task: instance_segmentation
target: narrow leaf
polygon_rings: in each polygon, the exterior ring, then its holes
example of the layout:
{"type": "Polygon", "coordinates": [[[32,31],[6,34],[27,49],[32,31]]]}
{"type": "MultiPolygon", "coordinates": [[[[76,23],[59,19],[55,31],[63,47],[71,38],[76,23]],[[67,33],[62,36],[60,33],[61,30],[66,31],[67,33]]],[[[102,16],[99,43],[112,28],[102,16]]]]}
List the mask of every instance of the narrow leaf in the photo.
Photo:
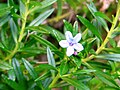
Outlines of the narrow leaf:
{"type": "Polygon", "coordinates": [[[62,78],[63,80],[74,86],[80,90],[90,90],[88,87],[81,82],[70,78],[62,78]]]}
{"type": "Polygon", "coordinates": [[[95,58],[103,59],[107,60],[111,60],[120,62],[120,54],[104,54],[102,55],[103,54],[95,56],[95,58]]]}
{"type": "Polygon", "coordinates": [[[18,80],[20,83],[23,82],[24,82],[24,77],[22,72],[20,68],[20,65],[16,58],[13,58],[12,61],[12,65],[14,69],[14,71],[18,80]]]}
{"type": "Polygon", "coordinates": [[[89,9],[92,14],[97,20],[98,24],[99,22],[108,33],[109,29],[106,22],[103,18],[100,17],[95,15],[95,12],[97,12],[97,10],[93,2],[91,0],[90,5],[87,4],[88,9],[89,9]]]}
{"type": "Polygon", "coordinates": [[[26,68],[34,80],[35,79],[37,78],[37,74],[34,69],[32,65],[27,61],[23,58],[22,59],[24,64],[26,68]]]}
{"type": "Polygon", "coordinates": [[[104,48],[103,50],[110,52],[118,53],[119,55],[120,51],[120,47],[117,47],[113,48],[104,48]]]}
{"type": "Polygon", "coordinates": [[[72,74],[88,74],[92,72],[96,72],[96,70],[92,69],[88,69],[84,70],[78,70],[72,74]]]}
{"type": "Polygon", "coordinates": [[[49,64],[42,64],[36,67],[37,68],[41,68],[43,70],[56,70],[57,72],[57,69],[53,66],[49,64]]]}
{"type": "Polygon", "coordinates": [[[62,0],[57,0],[57,9],[58,13],[57,11],[57,16],[60,16],[62,13],[62,0]]]}
{"type": "Polygon", "coordinates": [[[71,31],[69,32],[73,33],[73,28],[71,24],[72,23],[70,23],[65,20],[63,20],[65,29],[65,31],[71,31]]]}
{"type": "Polygon", "coordinates": [[[67,73],[69,69],[68,64],[65,60],[63,60],[60,66],[60,74],[61,76],[67,73]]]}
{"type": "Polygon", "coordinates": [[[58,0],[45,0],[41,2],[39,6],[38,5],[31,9],[30,12],[30,13],[44,8],[49,6],[56,2],[58,0]]]}
{"type": "Polygon", "coordinates": [[[96,12],[94,13],[96,16],[100,16],[100,17],[105,19],[112,23],[112,22],[109,17],[107,17],[104,13],[100,12],[96,12]]]}
{"type": "Polygon", "coordinates": [[[10,15],[6,15],[0,18],[0,26],[4,25],[10,18],[10,15]]]}
{"type": "Polygon", "coordinates": [[[108,85],[112,87],[118,87],[118,86],[114,80],[115,79],[111,78],[112,77],[102,72],[97,70],[95,73],[96,76],[103,82],[108,85]]]}
{"type": "Polygon", "coordinates": [[[15,90],[20,90],[23,89],[19,86],[20,85],[16,83],[16,82],[9,79],[7,79],[9,78],[4,75],[2,75],[2,79],[3,78],[5,83],[15,90]]]}
{"type": "Polygon", "coordinates": [[[47,47],[48,46],[53,49],[56,50],[58,48],[56,47],[51,43],[41,37],[40,37],[36,35],[32,35],[33,39],[34,38],[41,43],[41,44],[46,46],[47,47]]]}
{"type": "Polygon", "coordinates": [[[20,68],[20,65],[16,58],[13,58],[12,60],[12,64],[14,71],[15,74],[19,83],[19,84],[22,88],[22,90],[26,90],[25,79],[22,72],[20,68]]]}
{"type": "Polygon", "coordinates": [[[54,10],[55,9],[49,9],[51,10],[45,11],[45,12],[41,14],[31,22],[29,26],[37,26],[41,24],[47,17],[51,15],[54,10]]]}
{"type": "Polygon", "coordinates": [[[75,21],[73,27],[73,36],[75,36],[78,32],[78,23],[79,22],[75,21]]]}
{"type": "Polygon", "coordinates": [[[28,30],[36,31],[43,34],[49,34],[49,31],[39,26],[29,26],[25,28],[28,30]]]}
{"type": "Polygon", "coordinates": [[[63,54],[58,50],[56,46],[53,45],[53,44],[46,40],[41,37],[40,37],[36,35],[32,35],[33,39],[34,38],[39,42],[41,42],[39,43],[47,47],[49,46],[51,49],[51,50],[55,52],[58,56],[63,57],[63,54]]]}
{"type": "Polygon", "coordinates": [[[19,0],[19,2],[20,5],[19,6],[21,18],[22,16],[23,18],[26,11],[26,7],[24,3],[23,4],[22,0],[19,0]]]}
{"type": "Polygon", "coordinates": [[[13,7],[7,7],[3,8],[4,7],[0,8],[0,18],[2,16],[10,13],[10,9],[13,7]]]}
{"type": "MultiPolygon", "coordinates": [[[[33,67],[29,62],[22,58],[24,64],[26,68],[34,80],[39,76],[37,74],[33,67]]],[[[43,90],[42,82],[40,80],[36,82],[39,87],[43,90]]]]}
{"type": "MultiPolygon", "coordinates": [[[[56,67],[55,61],[53,55],[53,54],[50,49],[51,48],[47,47],[47,54],[48,64],[53,65],[51,66],[56,67]]],[[[54,79],[55,75],[55,71],[51,70],[52,76],[54,79]]]]}
{"type": "Polygon", "coordinates": [[[13,19],[11,17],[10,22],[10,26],[12,34],[13,40],[14,38],[15,43],[17,43],[17,38],[18,32],[17,27],[13,19]]]}
{"type": "Polygon", "coordinates": [[[55,61],[52,53],[49,47],[47,47],[47,53],[48,63],[54,67],[56,67],[55,61]]]}
{"type": "Polygon", "coordinates": [[[91,32],[95,35],[102,41],[102,39],[99,32],[96,27],[92,24],[86,19],[80,16],[78,16],[79,20],[89,29],[91,30],[91,32]]]}
{"type": "Polygon", "coordinates": [[[12,69],[12,66],[6,62],[2,61],[0,61],[0,69],[4,70],[8,70],[12,69]]]}

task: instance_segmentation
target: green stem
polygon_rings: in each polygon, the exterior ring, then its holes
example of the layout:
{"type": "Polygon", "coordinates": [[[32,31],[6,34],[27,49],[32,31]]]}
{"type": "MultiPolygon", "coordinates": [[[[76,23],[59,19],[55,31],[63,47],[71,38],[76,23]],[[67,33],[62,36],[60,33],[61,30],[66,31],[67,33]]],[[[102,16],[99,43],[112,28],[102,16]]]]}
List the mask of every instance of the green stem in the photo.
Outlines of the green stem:
{"type": "Polygon", "coordinates": [[[49,87],[50,88],[54,87],[54,86],[60,77],[59,72],[57,75],[53,80],[49,87]]]}
{"type": "Polygon", "coordinates": [[[47,22],[51,23],[52,22],[57,22],[62,19],[70,15],[71,13],[72,12],[67,12],[69,13],[66,13],[60,16],[55,17],[51,19],[47,19],[49,20],[47,22]]]}
{"type": "Polygon", "coordinates": [[[27,13],[25,15],[22,26],[20,34],[18,41],[18,43],[21,42],[24,35],[24,32],[26,23],[28,12],[26,10],[27,13]]]}
{"type": "MultiPolygon", "coordinates": [[[[99,54],[105,47],[109,40],[109,39],[113,33],[114,32],[114,28],[115,28],[120,14],[120,5],[118,5],[116,16],[113,21],[111,28],[106,37],[104,41],[101,46],[97,49],[96,54],[99,54]]],[[[84,62],[89,61],[95,57],[95,55],[92,55],[82,60],[84,62]]]]}
{"type": "Polygon", "coordinates": [[[11,53],[12,54],[10,54],[5,58],[3,59],[5,60],[9,60],[10,59],[16,54],[19,47],[19,43],[22,41],[24,34],[25,27],[27,18],[29,12],[28,11],[28,6],[26,6],[26,11],[24,17],[22,21],[22,25],[20,34],[18,40],[14,49],[11,53]]]}

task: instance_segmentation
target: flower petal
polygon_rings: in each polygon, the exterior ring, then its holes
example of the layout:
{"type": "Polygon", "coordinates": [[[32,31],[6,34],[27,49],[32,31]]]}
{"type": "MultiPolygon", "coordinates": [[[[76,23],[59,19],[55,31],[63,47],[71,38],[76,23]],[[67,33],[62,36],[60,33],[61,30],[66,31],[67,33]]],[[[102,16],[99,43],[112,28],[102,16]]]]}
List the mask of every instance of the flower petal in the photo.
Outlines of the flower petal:
{"type": "Polygon", "coordinates": [[[68,44],[67,40],[61,40],[59,43],[60,46],[64,48],[67,48],[69,46],[69,42],[68,44]]]}
{"type": "Polygon", "coordinates": [[[81,33],[78,33],[74,38],[74,42],[77,43],[80,41],[81,37],[81,33]]]}
{"type": "Polygon", "coordinates": [[[72,42],[73,41],[73,37],[71,32],[70,31],[66,31],[65,33],[66,39],[68,42],[72,42]]]}
{"type": "Polygon", "coordinates": [[[83,44],[78,43],[73,45],[74,49],[75,49],[79,52],[83,50],[85,48],[81,45],[83,44]]]}
{"type": "Polygon", "coordinates": [[[67,56],[72,56],[70,55],[74,54],[74,48],[70,46],[67,48],[67,53],[66,51],[67,56]]]}

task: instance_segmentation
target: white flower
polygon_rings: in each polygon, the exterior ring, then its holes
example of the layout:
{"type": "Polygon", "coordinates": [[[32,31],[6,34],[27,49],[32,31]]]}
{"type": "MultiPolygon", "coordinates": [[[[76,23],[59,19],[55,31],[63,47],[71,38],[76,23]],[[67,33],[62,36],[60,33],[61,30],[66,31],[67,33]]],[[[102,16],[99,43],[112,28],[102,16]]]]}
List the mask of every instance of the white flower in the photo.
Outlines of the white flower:
{"type": "Polygon", "coordinates": [[[79,42],[81,38],[81,34],[79,32],[74,38],[72,35],[70,31],[66,31],[65,34],[66,40],[61,40],[59,43],[60,46],[64,48],[67,48],[67,53],[66,51],[67,56],[70,56],[74,54],[74,52],[77,52],[75,51],[79,52],[83,50],[84,49],[82,45],[83,44],[77,43],[79,42]]]}

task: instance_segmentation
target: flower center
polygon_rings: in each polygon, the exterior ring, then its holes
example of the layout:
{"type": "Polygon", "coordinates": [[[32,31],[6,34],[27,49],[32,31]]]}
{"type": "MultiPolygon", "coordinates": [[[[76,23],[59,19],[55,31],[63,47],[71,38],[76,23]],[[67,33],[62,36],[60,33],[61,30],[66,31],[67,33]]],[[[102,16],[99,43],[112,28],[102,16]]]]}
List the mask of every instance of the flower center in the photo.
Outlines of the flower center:
{"type": "Polygon", "coordinates": [[[69,45],[72,46],[75,44],[71,42],[70,41],[69,45]]]}

